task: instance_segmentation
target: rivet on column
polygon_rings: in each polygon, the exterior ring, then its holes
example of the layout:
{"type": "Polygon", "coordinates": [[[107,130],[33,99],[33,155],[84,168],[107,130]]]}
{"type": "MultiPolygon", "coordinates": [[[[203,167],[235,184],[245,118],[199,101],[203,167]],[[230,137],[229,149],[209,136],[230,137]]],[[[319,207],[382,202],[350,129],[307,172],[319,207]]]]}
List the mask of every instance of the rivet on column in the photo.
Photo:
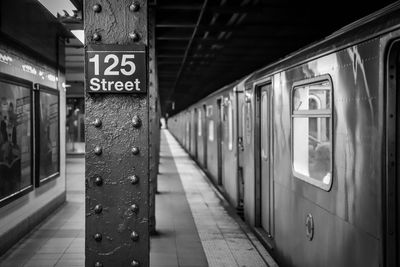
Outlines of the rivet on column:
{"type": "Polygon", "coordinates": [[[94,41],[100,41],[101,39],[101,35],[97,33],[94,33],[92,37],[94,41]]]}
{"type": "Polygon", "coordinates": [[[140,37],[138,33],[134,31],[134,32],[129,33],[129,38],[135,42],[139,41],[140,37]]]}
{"type": "Polygon", "coordinates": [[[92,8],[95,13],[100,13],[102,9],[101,5],[99,4],[94,4],[92,8]]]}
{"type": "Polygon", "coordinates": [[[133,155],[136,155],[140,153],[138,152],[140,152],[138,147],[132,147],[131,151],[133,155]]]}
{"type": "Polygon", "coordinates": [[[134,259],[131,263],[131,266],[136,267],[140,266],[139,265],[139,262],[135,260],[134,259]]]}
{"type": "Polygon", "coordinates": [[[98,175],[95,179],[95,183],[97,186],[101,186],[103,183],[103,179],[99,176],[98,175]]]}
{"type": "Polygon", "coordinates": [[[132,122],[133,126],[136,128],[137,128],[141,126],[141,122],[140,118],[136,115],[134,117],[133,115],[132,122]]]}
{"type": "Polygon", "coordinates": [[[102,121],[100,119],[96,118],[93,122],[93,125],[98,128],[99,127],[102,125],[102,121]]]}
{"type": "Polygon", "coordinates": [[[136,231],[132,231],[131,235],[130,236],[131,240],[133,241],[137,241],[139,238],[139,236],[137,232],[136,231]]]}
{"type": "Polygon", "coordinates": [[[99,204],[95,206],[94,211],[96,214],[100,214],[101,213],[103,209],[101,204],[99,204]]]}
{"type": "Polygon", "coordinates": [[[131,211],[136,213],[138,210],[139,209],[138,205],[134,204],[133,203],[130,207],[130,209],[131,211]]]}
{"type": "Polygon", "coordinates": [[[94,150],[94,153],[97,155],[101,155],[102,153],[102,148],[100,146],[96,146],[94,150]]]}
{"type": "Polygon", "coordinates": [[[139,180],[139,177],[136,175],[130,175],[128,179],[130,180],[131,184],[137,184],[139,180]]]}
{"type": "Polygon", "coordinates": [[[129,10],[133,12],[137,12],[140,8],[140,4],[138,2],[134,2],[129,6],[129,10]]]}
{"type": "Polygon", "coordinates": [[[102,239],[102,235],[100,233],[96,233],[94,236],[95,241],[100,242],[102,239]]]}

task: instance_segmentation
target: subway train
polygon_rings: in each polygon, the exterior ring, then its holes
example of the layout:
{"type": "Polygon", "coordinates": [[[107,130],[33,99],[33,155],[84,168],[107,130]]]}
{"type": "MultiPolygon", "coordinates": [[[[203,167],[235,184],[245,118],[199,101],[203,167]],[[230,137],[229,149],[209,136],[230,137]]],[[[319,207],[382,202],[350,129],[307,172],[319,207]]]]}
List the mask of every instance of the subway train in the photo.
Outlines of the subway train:
{"type": "Polygon", "coordinates": [[[400,4],[398,2],[341,29],[329,36],[222,88],[168,119],[168,129],[206,173],[210,179],[238,211],[243,213],[243,218],[281,266],[400,266],[400,184],[398,180],[400,146],[397,138],[400,132],[399,110],[400,70],[400,4]]]}

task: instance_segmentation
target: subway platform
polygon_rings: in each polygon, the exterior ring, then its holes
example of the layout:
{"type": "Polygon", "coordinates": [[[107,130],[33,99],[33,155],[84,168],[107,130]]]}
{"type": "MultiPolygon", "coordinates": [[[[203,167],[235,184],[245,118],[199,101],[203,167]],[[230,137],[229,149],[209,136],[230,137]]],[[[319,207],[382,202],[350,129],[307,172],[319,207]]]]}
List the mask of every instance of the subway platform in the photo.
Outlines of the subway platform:
{"type": "MultiPolygon", "coordinates": [[[[226,201],[212,185],[198,166],[191,159],[167,130],[163,130],[161,134],[160,173],[158,177],[158,193],[156,197],[156,211],[157,233],[151,237],[150,260],[150,267],[194,266],[277,266],[266,250],[226,201]]],[[[67,163],[67,202],[49,218],[0,258],[0,266],[7,267],[28,266],[32,267],[59,266],[84,266],[85,255],[84,202],[84,158],[68,158],[67,163]]]]}

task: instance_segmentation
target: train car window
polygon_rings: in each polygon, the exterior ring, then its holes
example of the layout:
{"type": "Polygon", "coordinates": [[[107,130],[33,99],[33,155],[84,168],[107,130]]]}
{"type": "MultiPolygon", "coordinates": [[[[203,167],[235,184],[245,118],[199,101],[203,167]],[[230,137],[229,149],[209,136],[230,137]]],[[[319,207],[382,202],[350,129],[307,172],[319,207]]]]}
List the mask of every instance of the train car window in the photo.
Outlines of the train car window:
{"type": "Polygon", "coordinates": [[[228,149],[231,150],[233,149],[233,114],[232,101],[229,100],[228,103],[228,149]]]}
{"type": "Polygon", "coordinates": [[[200,109],[198,109],[198,128],[197,126],[198,132],[198,136],[202,136],[202,114],[200,109]]]}
{"type": "Polygon", "coordinates": [[[292,163],[294,176],[321,188],[325,190],[329,190],[332,183],[332,154],[331,150],[332,144],[332,135],[331,131],[332,115],[331,101],[332,87],[329,79],[322,80],[304,84],[299,84],[293,88],[292,122],[292,163]]]}
{"type": "Polygon", "coordinates": [[[32,135],[31,96],[31,90],[28,86],[6,82],[0,82],[0,175],[0,203],[5,202],[10,198],[27,189],[32,187],[32,135]]]}
{"type": "Polygon", "coordinates": [[[208,130],[208,134],[209,132],[208,137],[209,141],[214,141],[214,121],[212,120],[209,121],[208,130]]]}
{"type": "Polygon", "coordinates": [[[207,118],[208,117],[211,117],[213,114],[213,107],[214,106],[211,105],[207,106],[206,113],[207,118]]]}

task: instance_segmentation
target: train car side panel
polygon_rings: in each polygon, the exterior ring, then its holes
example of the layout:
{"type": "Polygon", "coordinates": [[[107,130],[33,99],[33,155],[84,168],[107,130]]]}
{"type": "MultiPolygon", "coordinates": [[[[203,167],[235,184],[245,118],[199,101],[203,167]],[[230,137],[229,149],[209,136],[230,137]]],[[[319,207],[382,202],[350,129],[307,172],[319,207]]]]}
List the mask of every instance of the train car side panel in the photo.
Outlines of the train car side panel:
{"type": "MultiPolygon", "coordinates": [[[[286,266],[324,266],[379,266],[380,257],[380,225],[379,210],[380,198],[381,156],[382,133],[380,121],[384,121],[382,108],[383,94],[379,80],[379,39],[374,39],[310,62],[282,73],[282,90],[275,90],[275,99],[277,111],[275,115],[275,187],[276,191],[275,208],[276,254],[280,263],[286,266]],[[330,75],[332,82],[332,117],[333,122],[332,137],[333,153],[332,188],[327,191],[298,178],[292,172],[292,157],[293,141],[303,132],[294,130],[292,114],[295,103],[293,101],[293,84],[299,81],[321,77],[323,75],[330,75]],[[310,239],[304,226],[311,215],[313,222],[313,235],[310,239]]],[[[328,131],[331,124],[328,121],[324,127],[328,131]]],[[[311,131],[311,123],[303,129],[311,131]]],[[[320,159],[328,155],[317,154],[320,159]]],[[[307,153],[311,153],[310,143],[307,153]]],[[[311,160],[309,154],[303,156],[311,160]]],[[[308,101],[310,105],[312,101],[308,97],[308,101]]]]}

